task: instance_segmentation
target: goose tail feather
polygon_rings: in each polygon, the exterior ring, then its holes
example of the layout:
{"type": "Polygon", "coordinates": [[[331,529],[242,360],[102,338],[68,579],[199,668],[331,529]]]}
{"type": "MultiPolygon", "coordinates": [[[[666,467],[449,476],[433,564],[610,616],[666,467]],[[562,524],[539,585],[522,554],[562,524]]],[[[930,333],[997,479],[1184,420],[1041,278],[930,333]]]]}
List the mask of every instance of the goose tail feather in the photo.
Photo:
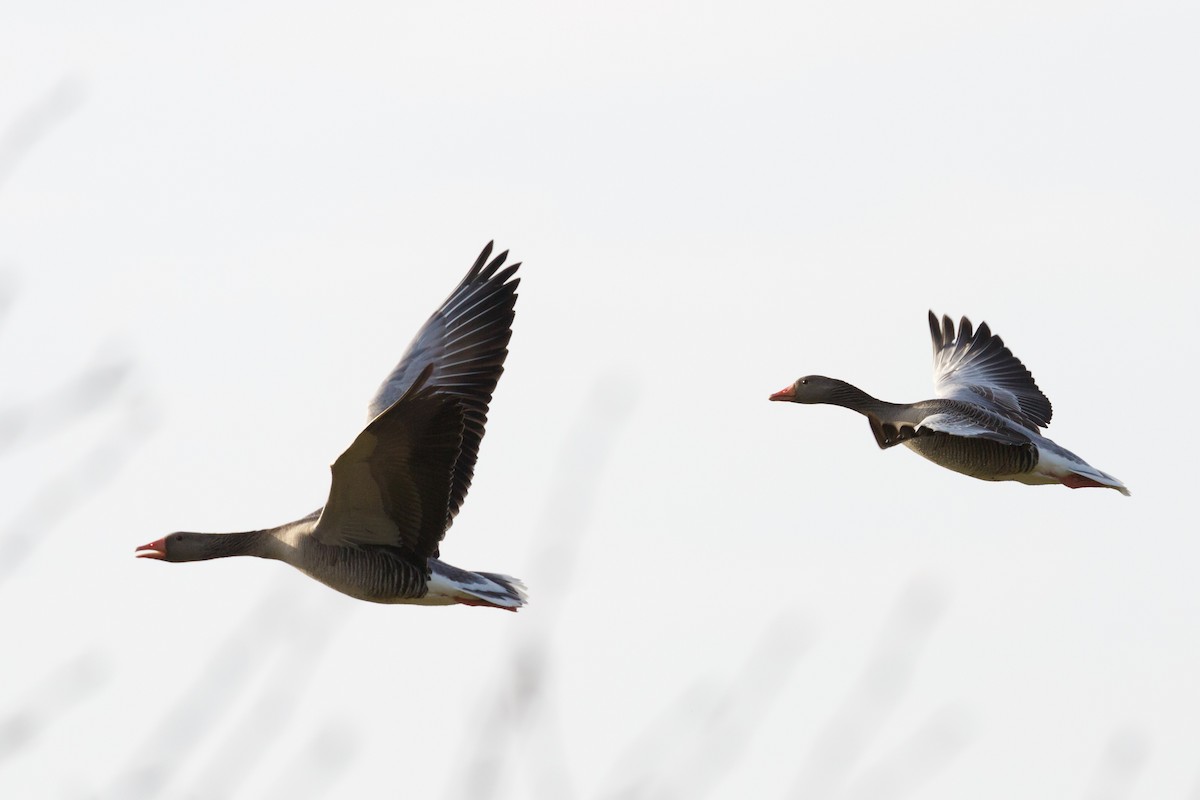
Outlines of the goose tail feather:
{"type": "Polygon", "coordinates": [[[457,568],[432,558],[429,563],[431,570],[426,598],[426,602],[439,602],[499,608],[515,612],[526,603],[528,594],[525,586],[519,579],[506,575],[487,572],[474,572],[457,568]]]}
{"type": "Polygon", "coordinates": [[[1091,487],[1115,489],[1125,496],[1131,496],[1131,492],[1122,482],[1107,474],[1096,470],[1094,474],[1084,474],[1080,472],[1073,472],[1062,480],[1063,484],[1070,488],[1087,488],[1091,487]]]}
{"type": "Polygon", "coordinates": [[[1039,446],[1039,460],[1034,473],[1039,479],[1062,484],[1070,488],[1112,488],[1127,496],[1131,494],[1127,487],[1118,479],[1088,464],[1074,454],[1049,441],[1039,446]]]}

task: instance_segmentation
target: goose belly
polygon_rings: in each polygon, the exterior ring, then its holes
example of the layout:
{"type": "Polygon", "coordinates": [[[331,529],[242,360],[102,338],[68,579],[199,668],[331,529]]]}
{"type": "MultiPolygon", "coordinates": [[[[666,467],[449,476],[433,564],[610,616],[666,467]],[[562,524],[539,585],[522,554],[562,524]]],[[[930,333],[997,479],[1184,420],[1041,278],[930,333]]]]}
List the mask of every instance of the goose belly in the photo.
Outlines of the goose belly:
{"type": "Polygon", "coordinates": [[[945,468],[982,480],[1015,480],[1027,483],[1051,483],[1053,480],[1039,480],[1039,476],[1034,471],[1038,462],[1037,448],[1027,445],[1011,445],[987,439],[955,436],[941,433],[933,433],[906,440],[904,444],[919,455],[945,468]]]}
{"type": "Polygon", "coordinates": [[[423,603],[427,590],[425,571],[385,552],[341,547],[327,547],[318,544],[305,549],[307,557],[300,563],[291,563],[310,577],[342,593],[361,600],[384,604],[407,603],[423,603]]]}

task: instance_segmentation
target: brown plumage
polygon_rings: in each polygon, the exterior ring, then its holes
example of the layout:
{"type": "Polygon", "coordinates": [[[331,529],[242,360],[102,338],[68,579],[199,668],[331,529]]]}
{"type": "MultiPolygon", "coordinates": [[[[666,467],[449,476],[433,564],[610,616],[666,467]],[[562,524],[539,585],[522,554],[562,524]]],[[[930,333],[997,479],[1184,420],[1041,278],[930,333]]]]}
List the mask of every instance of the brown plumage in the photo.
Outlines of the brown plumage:
{"type": "Polygon", "coordinates": [[[519,264],[503,268],[507,252],[488,262],[493,246],[490,242],[454,291],[422,327],[403,358],[381,386],[370,406],[370,422],[332,466],[331,488],[325,507],[303,518],[271,529],[229,534],[177,532],[137,549],[138,556],[173,562],[246,555],[283,561],[341,592],[370,602],[391,603],[487,605],[516,611],[525,601],[524,586],[514,578],[492,573],[462,570],[439,560],[441,540],[459,510],[471,483],[491,399],[507,356],[519,280],[513,277],[519,264]]]}

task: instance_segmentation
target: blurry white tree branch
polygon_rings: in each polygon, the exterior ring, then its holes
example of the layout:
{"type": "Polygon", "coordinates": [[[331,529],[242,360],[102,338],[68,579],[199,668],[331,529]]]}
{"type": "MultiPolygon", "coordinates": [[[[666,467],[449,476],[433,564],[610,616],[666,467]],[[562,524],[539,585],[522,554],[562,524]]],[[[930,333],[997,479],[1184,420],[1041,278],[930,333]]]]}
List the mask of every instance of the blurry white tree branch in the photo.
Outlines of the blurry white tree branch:
{"type": "Polygon", "coordinates": [[[527,625],[513,647],[507,664],[499,670],[473,744],[467,744],[462,783],[450,789],[451,796],[481,798],[494,796],[515,737],[539,737],[530,757],[533,783],[542,797],[564,800],[575,795],[562,746],[564,734],[556,729],[555,706],[548,696],[554,634],[558,611],[572,581],[582,538],[588,528],[604,471],[615,442],[637,403],[637,391],[632,380],[621,375],[600,380],[581,410],[574,429],[566,435],[554,475],[559,477],[549,494],[542,522],[539,526],[529,574],[537,576],[537,593],[542,611],[537,625],[527,625]]]}
{"type": "Polygon", "coordinates": [[[25,157],[50,134],[52,130],[83,104],[87,94],[82,81],[72,77],[62,79],[0,132],[0,192],[25,157]]]}
{"type": "MultiPolygon", "coordinates": [[[[146,395],[131,385],[131,363],[123,360],[109,360],[66,379],[63,385],[25,403],[15,403],[9,398],[0,398],[0,459],[6,458],[17,446],[31,446],[86,419],[113,412],[99,441],[89,448],[65,454],[56,473],[41,477],[39,486],[29,497],[7,498],[12,514],[0,530],[0,584],[20,568],[59,523],[105,486],[153,429],[156,415],[146,395]]],[[[46,683],[27,690],[18,708],[0,709],[0,763],[37,743],[39,735],[105,686],[110,678],[106,653],[86,650],[56,667],[50,665],[46,683]]],[[[0,132],[0,190],[19,166],[64,118],[81,104],[85,95],[81,82],[65,78],[0,132]]],[[[0,323],[6,323],[8,312],[18,298],[10,280],[0,284],[0,323]]],[[[38,337],[34,334],[3,328],[0,335],[38,337]]]]}
{"type": "Polygon", "coordinates": [[[1127,800],[1135,796],[1135,786],[1148,761],[1149,749],[1148,742],[1137,730],[1126,728],[1113,733],[1100,757],[1093,777],[1084,796],[1085,800],[1127,800]]]}

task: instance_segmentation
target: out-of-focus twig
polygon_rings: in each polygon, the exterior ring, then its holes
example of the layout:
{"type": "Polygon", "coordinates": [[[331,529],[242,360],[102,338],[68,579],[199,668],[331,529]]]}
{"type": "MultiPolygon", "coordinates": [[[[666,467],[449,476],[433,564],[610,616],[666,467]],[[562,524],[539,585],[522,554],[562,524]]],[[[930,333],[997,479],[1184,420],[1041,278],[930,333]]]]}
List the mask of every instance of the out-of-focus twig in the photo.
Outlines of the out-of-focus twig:
{"type": "Polygon", "coordinates": [[[276,581],[255,607],[249,610],[215,650],[191,687],[184,690],[172,708],[166,713],[144,743],[135,749],[131,765],[104,796],[125,800],[160,797],[167,786],[188,760],[190,753],[227,712],[233,700],[255,676],[269,653],[278,646],[282,626],[278,623],[292,602],[289,582],[280,579],[276,581]]]}
{"type": "Polygon", "coordinates": [[[1115,733],[1110,739],[1098,763],[1090,786],[1084,796],[1088,800],[1125,800],[1132,797],[1135,785],[1145,766],[1149,755],[1149,747],[1144,737],[1134,730],[1126,729],[1115,733]]]}
{"type": "Polygon", "coordinates": [[[796,798],[825,798],[838,796],[869,745],[907,690],[918,658],[944,606],[941,592],[929,584],[912,586],[899,600],[890,618],[885,624],[878,644],[857,684],[841,707],[819,733],[815,745],[802,766],[790,795],[796,798]]]}
{"type": "Polygon", "coordinates": [[[698,798],[710,794],[739,761],[751,742],[754,734],[809,646],[809,637],[793,619],[783,615],[769,626],[740,669],[715,701],[705,704],[703,716],[695,719],[695,708],[678,705],[679,714],[670,726],[658,725],[658,735],[641,737],[638,752],[644,766],[639,770],[618,769],[623,786],[611,796],[625,798],[698,798]],[[691,746],[671,754],[663,744],[690,741],[691,746]]]}
{"type": "Polygon", "coordinates": [[[10,123],[0,134],[0,190],[15,171],[21,161],[53,128],[81,105],[86,95],[83,83],[79,79],[69,77],[59,81],[53,88],[10,123]]]}
{"type": "Polygon", "coordinates": [[[43,539],[43,534],[114,477],[120,467],[153,429],[157,420],[146,398],[134,397],[124,403],[119,422],[94,446],[44,483],[15,515],[0,533],[0,583],[16,570],[43,539]]]}
{"type": "Polygon", "coordinates": [[[132,371],[130,363],[114,362],[97,366],[72,378],[67,384],[23,405],[0,408],[0,451],[24,441],[57,432],[78,419],[111,403],[127,382],[132,371]]]}
{"type": "Polygon", "coordinates": [[[5,265],[0,264],[0,324],[3,324],[7,316],[15,295],[15,291],[7,278],[4,274],[5,265]]]}
{"type": "Polygon", "coordinates": [[[275,667],[264,687],[241,717],[226,740],[197,772],[199,778],[192,790],[199,797],[236,797],[239,784],[268,756],[271,745],[281,737],[320,662],[320,658],[331,641],[335,628],[337,606],[325,604],[303,614],[303,624],[295,624],[296,616],[291,616],[291,628],[274,660],[275,667]]]}
{"type": "Polygon", "coordinates": [[[353,727],[332,723],[327,723],[317,730],[298,756],[290,761],[266,796],[283,800],[318,800],[326,795],[352,763],[357,753],[358,735],[353,727]]]}
{"type": "Polygon", "coordinates": [[[40,685],[25,693],[21,706],[14,710],[5,710],[0,718],[0,763],[33,743],[45,728],[54,723],[67,712],[94,694],[107,682],[109,670],[106,660],[94,652],[87,652],[50,671],[49,677],[40,685]]]}
{"type": "MultiPolygon", "coordinates": [[[[539,608],[538,623],[528,625],[514,648],[507,667],[498,672],[498,684],[490,694],[490,706],[481,715],[474,743],[465,748],[467,755],[461,782],[449,790],[452,797],[477,799],[495,796],[512,736],[554,730],[552,703],[545,702],[549,684],[550,648],[558,612],[572,579],[580,543],[590,521],[599,486],[616,438],[636,405],[636,389],[631,380],[617,377],[600,381],[572,431],[565,437],[548,503],[539,527],[529,575],[537,576],[535,591],[539,608]]],[[[533,788],[541,796],[562,800],[574,796],[560,736],[542,735],[531,763],[533,788]]]]}
{"type": "Polygon", "coordinates": [[[917,731],[855,779],[841,796],[848,800],[876,800],[881,797],[896,800],[911,795],[947,765],[969,742],[969,719],[964,711],[948,706],[938,710],[927,719],[917,731]]]}
{"type": "Polygon", "coordinates": [[[653,783],[655,774],[660,771],[662,763],[669,761],[680,761],[687,744],[679,732],[702,728],[719,703],[720,693],[717,687],[697,682],[682,690],[677,697],[627,744],[624,754],[617,758],[610,770],[609,782],[617,788],[600,792],[600,796],[614,800],[636,800],[653,783]]]}

